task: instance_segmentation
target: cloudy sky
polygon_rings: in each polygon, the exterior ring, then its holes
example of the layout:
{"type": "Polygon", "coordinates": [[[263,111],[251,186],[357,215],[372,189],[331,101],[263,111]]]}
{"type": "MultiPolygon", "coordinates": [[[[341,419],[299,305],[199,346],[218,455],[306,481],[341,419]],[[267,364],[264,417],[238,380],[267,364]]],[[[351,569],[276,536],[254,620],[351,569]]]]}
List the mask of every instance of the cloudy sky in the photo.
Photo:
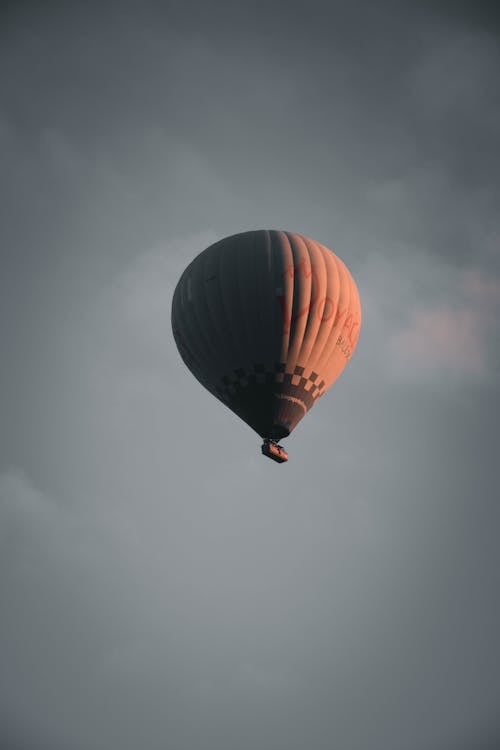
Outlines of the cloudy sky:
{"type": "Polygon", "coordinates": [[[498,479],[500,387],[500,16],[496,2],[244,2],[4,2],[0,10],[0,744],[3,750],[441,750],[498,750],[500,743],[500,484],[498,479]],[[287,441],[291,461],[281,467],[260,457],[259,438],[192,379],[175,349],[170,327],[170,302],[177,279],[192,257],[221,236],[260,227],[302,232],[329,246],[344,259],[358,282],[365,318],[357,352],[342,377],[287,441]]]}

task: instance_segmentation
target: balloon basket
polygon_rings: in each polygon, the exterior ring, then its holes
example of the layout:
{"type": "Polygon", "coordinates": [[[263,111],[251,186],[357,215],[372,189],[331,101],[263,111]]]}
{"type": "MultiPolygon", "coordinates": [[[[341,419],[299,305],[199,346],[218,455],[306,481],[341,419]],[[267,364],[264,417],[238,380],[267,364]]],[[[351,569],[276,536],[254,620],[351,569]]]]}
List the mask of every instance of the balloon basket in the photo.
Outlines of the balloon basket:
{"type": "Polygon", "coordinates": [[[288,454],[284,448],[274,441],[270,439],[264,439],[261,449],[263,455],[279,463],[283,463],[288,461],[288,454]]]}

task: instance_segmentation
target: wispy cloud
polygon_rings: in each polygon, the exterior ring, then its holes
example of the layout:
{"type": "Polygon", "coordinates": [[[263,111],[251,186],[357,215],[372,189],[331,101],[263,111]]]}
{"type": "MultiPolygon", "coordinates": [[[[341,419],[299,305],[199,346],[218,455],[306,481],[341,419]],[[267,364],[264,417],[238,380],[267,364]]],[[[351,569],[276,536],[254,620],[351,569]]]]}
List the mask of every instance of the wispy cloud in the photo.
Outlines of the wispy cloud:
{"type": "Polygon", "coordinates": [[[413,312],[409,325],[392,336],[391,347],[397,367],[407,374],[412,373],[417,377],[449,371],[462,374],[485,375],[487,370],[486,352],[481,331],[481,319],[478,313],[471,309],[454,310],[446,307],[432,309],[418,309],[413,312]]]}
{"type": "Polygon", "coordinates": [[[500,306],[500,279],[486,276],[479,269],[469,269],[456,273],[454,294],[442,301],[432,300],[424,306],[417,302],[406,325],[392,335],[390,344],[396,367],[401,375],[423,378],[435,375],[459,378],[468,377],[486,379],[493,375],[495,364],[495,338],[498,332],[498,313],[500,306]]]}
{"type": "Polygon", "coordinates": [[[380,377],[415,383],[446,377],[456,381],[484,382],[494,378],[500,354],[498,350],[498,332],[500,305],[500,278],[474,267],[455,268],[444,262],[429,267],[426,254],[422,251],[402,253],[400,259],[391,263],[375,258],[370,261],[360,275],[363,284],[362,295],[365,323],[358,356],[370,358],[370,372],[378,371],[380,377]]]}

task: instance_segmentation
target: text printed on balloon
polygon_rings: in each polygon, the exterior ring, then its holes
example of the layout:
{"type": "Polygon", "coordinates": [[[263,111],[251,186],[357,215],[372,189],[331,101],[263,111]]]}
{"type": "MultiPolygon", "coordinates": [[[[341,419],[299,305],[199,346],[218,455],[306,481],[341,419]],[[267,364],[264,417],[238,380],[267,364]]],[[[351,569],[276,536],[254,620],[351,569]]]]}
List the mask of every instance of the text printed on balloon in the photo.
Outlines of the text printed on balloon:
{"type": "MultiPolygon", "coordinates": [[[[289,334],[292,324],[316,308],[317,317],[322,323],[330,320],[337,310],[338,325],[346,315],[343,333],[347,336],[348,345],[343,335],[338,338],[337,344],[343,347],[342,351],[349,358],[356,342],[357,336],[354,332],[359,328],[360,322],[349,312],[347,307],[342,310],[338,310],[338,302],[331,297],[326,295],[320,298],[318,293],[313,295],[310,302],[305,305],[294,314],[292,314],[292,305],[287,302],[281,286],[276,291],[276,297],[283,314],[283,334],[289,334]]],[[[293,278],[294,276],[301,275],[305,278],[312,278],[312,288],[318,289],[317,275],[312,266],[306,259],[302,259],[299,264],[290,264],[283,273],[283,277],[293,278]]]]}

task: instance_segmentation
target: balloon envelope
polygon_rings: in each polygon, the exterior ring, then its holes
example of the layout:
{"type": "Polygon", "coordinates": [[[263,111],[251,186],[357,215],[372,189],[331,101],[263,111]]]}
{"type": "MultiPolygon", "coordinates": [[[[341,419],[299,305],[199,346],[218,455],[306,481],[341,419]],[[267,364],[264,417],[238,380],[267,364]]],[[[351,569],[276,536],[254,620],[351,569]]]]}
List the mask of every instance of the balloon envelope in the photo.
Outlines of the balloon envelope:
{"type": "Polygon", "coordinates": [[[175,289],[172,305],[172,325],[174,337],[182,359],[199,382],[263,437],[278,440],[288,435],[302,418],[339,376],[355,349],[361,325],[361,309],[357,287],[347,267],[335,254],[323,245],[299,234],[272,230],[259,230],[238,234],[222,239],[199,254],[184,271],[175,289]]]}

